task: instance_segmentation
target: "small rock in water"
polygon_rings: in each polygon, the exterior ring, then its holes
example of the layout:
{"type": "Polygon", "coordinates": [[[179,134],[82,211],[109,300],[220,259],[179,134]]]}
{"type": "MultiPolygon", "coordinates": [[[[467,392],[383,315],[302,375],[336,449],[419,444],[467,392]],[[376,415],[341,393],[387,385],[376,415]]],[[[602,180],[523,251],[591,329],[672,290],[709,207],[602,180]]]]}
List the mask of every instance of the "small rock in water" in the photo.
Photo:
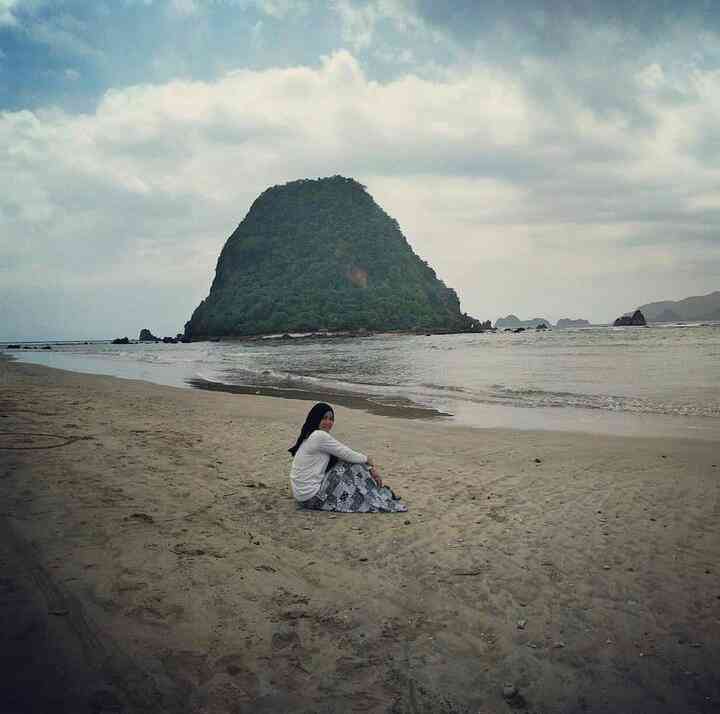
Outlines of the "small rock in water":
{"type": "Polygon", "coordinates": [[[537,458],[536,459],[535,457],[534,462],[538,464],[541,463],[542,463],[541,459],[537,458]]]}
{"type": "Polygon", "coordinates": [[[526,619],[522,619],[517,622],[517,628],[521,630],[525,629],[527,624],[527,620],[526,619]]]}

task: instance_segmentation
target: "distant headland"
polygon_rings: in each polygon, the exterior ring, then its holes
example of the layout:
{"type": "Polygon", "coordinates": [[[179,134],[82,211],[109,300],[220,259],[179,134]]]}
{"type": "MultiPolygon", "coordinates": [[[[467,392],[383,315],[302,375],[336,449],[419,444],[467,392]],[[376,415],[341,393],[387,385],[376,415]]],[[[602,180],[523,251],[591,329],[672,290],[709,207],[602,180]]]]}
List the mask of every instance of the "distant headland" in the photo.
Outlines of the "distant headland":
{"type": "Polygon", "coordinates": [[[715,291],[706,295],[689,297],[678,301],[661,301],[642,305],[638,308],[643,314],[648,322],[708,321],[720,321],[720,291],[715,291]]]}
{"type": "MultiPolygon", "coordinates": [[[[495,325],[496,329],[515,330],[520,328],[531,329],[539,329],[550,328],[552,325],[551,321],[545,318],[536,317],[528,320],[521,320],[515,314],[511,314],[505,317],[497,319],[495,325]]],[[[563,318],[557,321],[556,328],[563,329],[590,326],[591,323],[585,319],[579,319],[563,318]]]]}
{"type": "Polygon", "coordinates": [[[498,318],[495,323],[495,329],[503,329],[536,328],[542,325],[548,327],[552,324],[548,319],[538,317],[527,320],[520,320],[515,314],[511,314],[503,318],[498,318]]]}
{"type": "Polygon", "coordinates": [[[567,318],[560,318],[556,324],[557,329],[563,329],[581,327],[587,327],[591,325],[591,324],[588,320],[580,318],[579,319],[567,318]]]}

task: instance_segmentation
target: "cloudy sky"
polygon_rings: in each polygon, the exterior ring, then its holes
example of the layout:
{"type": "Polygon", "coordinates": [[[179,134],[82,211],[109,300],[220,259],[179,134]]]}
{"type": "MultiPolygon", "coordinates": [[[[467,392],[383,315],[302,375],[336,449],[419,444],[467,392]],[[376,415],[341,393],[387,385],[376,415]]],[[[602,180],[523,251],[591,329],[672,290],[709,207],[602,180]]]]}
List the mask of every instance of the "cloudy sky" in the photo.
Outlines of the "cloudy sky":
{"type": "Polygon", "coordinates": [[[0,338],[98,338],[137,334],[142,326],[162,335],[179,332],[199,301],[207,295],[220,249],[262,189],[296,179],[340,174],[358,179],[400,226],[412,246],[460,296],[462,309],[483,320],[514,313],[521,317],[580,317],[604,323],[642,303],[708,293],[720,288],[720,5],[716,0],[445,0],[0,0],[0,338]]]}

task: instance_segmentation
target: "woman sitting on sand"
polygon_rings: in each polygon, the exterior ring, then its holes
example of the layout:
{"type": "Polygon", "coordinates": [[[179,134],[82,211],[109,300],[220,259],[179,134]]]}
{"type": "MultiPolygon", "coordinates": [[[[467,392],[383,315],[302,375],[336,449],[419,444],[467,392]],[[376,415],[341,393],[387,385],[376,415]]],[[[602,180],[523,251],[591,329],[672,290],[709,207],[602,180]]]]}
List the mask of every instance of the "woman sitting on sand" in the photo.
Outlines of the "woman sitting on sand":
{"type": "Polygon", "coordinates": [[[371,459],[336,440],[329,433],[334,424],[334,411],[329,404],[319,403],[314,405],[308,414],[296,443],[288,450],[294,456],[290,475],[293,495],[302,507],[315,510],[342,512],[407,512],[407,506],[395,496],[391,489],[383,486],[379,472],[371,459]]]}

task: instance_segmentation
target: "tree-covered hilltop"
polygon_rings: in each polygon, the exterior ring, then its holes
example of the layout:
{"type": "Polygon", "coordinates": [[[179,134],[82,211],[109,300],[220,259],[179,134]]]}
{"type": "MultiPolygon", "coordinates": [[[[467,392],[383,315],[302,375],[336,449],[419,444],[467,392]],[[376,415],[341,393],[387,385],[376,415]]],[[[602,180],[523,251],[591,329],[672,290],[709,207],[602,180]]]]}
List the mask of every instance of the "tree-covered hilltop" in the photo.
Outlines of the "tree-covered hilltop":
{"type": "Polygon", "coordinates": [[[480,323],[461,313],[457,294],[438,279],[433,269],[414,253],[396,223],[375,202],[362,185],[351,179],[336,176],[315,180],[304,179],[268,189],[259,196],[221,251],[209,296],[196,309],[185,327],[186,337],[236,336],[296,331],[337,330],[457,330],[478,328],[480,323]]]}

